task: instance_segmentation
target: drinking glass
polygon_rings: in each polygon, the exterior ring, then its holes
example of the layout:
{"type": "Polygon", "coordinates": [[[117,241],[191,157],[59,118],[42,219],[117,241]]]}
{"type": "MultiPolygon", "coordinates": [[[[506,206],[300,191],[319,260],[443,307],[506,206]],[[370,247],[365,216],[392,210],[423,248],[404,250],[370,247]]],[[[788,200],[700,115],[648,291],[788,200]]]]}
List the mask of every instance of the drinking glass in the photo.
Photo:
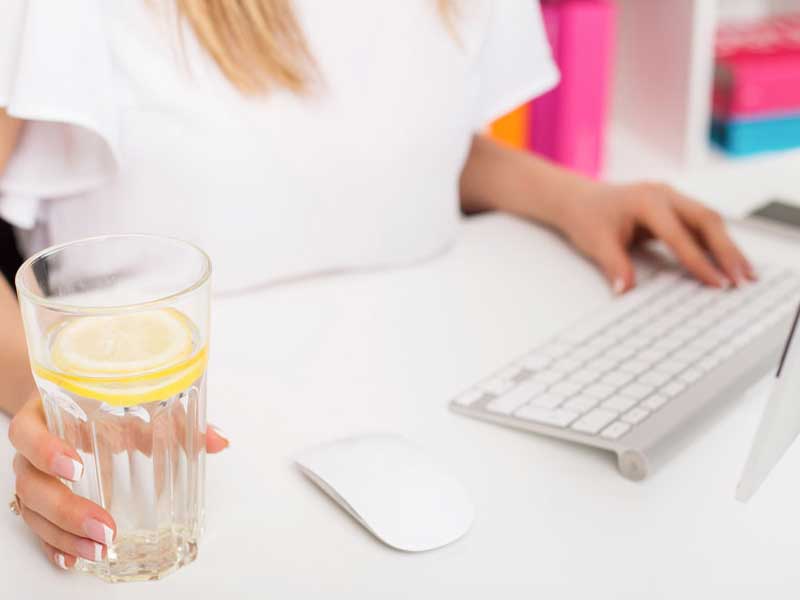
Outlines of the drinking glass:
{"type": "Polygon", "coordinates": [[[74,492],[102,506],[114,517],[118,531],[105,556],[96,561],[78,559],[77,568],[110,581],[157,579],[195,559],[204,516],[206,408],[206,368],[208,349],[210,262],[203,250],[181,240],[149,235],[114,235],[86,239],[49,248],[29,258],[17,272],[16,281],[33,375],[40,392],[49,430],[76,449],[85,468],[79,482],[64,481],[74,492]]]}

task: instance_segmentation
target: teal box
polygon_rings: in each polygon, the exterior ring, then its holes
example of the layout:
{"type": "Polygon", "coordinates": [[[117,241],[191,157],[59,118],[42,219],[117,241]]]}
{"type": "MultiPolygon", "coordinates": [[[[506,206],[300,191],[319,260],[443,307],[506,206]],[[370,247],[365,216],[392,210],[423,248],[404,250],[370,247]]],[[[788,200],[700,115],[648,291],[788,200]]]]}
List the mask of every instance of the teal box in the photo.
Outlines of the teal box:
{"type": "Polygon", "coordinates": [[[737,156],[745,156],[762,152],[783,150],[800,147],[800,114],[793,114],[778,117],[751,119],[712,120],[711,139],[728,153],[737,156]]]}

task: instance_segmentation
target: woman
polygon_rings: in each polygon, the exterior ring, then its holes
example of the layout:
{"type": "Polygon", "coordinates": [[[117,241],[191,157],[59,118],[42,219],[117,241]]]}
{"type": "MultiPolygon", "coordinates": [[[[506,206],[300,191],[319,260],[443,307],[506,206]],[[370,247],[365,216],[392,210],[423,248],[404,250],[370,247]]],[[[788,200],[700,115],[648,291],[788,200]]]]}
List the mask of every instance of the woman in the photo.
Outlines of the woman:
{"type": "MultiPolygon", "coordinates": [[[[27,254],[45,245],[96,234],[141,231],[185,237],[204,247],[214,259],[216,290],[242,290],[274,280],[345,269],[408,264],[437,254],[455,239],[460,211],[502,210],[550,226],[566,236],[603,271],[614,291],[621,294],[635,284],[627,248],[644,234],[661,238],[690,272],[711,286],[739,285],[755,275],[714,212],[660,184],[614,185],[589,181],[532,156],[499,146],[479,133],[489,121],[554,85],[557,79],[536,5],[528,0],[439,0],[316,2],[307,0],[175,0],[175,4],[132,0],[41,3],[31,0],[12,0],[0,28],[0,215],[16,225],[19,242],[27,254]]],[[[0,407],[14,416],[10,430],[20,511],[53,563],[68,569],[79,555],[92,559],[94,543],[104,543],[115,522],[103,509],[70,493],[54,476],[80,476],[78,455],[47,432],[28,369],[18,311],[7,285],[0,286],[0,372],[5,382],[0,407]]],[[[214,433],[208,440],[209,452],[224,448],[228,441],[214,433]]]]}

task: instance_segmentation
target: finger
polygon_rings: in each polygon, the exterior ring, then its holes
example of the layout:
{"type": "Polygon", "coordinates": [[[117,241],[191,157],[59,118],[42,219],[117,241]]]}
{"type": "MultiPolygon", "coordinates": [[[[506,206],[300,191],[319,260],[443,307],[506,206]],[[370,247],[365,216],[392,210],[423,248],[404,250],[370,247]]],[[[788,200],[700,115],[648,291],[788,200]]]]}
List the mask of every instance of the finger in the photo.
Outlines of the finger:
{"type": "Polygon", "coordinates": [[[76,451],[48,431],[40,400],[27,402],[17,413],[10,425],[8,435],[12,445],[32,463],[36,468],[45,473],[58,476],[73,481],[78,481],[83,473],[83,466],[76,451]]]}
{"type": "Polygon", "coordinates": [[[26,524],[30,527],[32,531],[46,543],[62,553],[80,557],[93,562],[100,562],[106,554],[106,547],[102,544],[92,540],[74,535],[57,527],[37,513],[31,510],[23,503],[21,507],[21,515],[26,524]]]}
{"type": "Polygon", "coordinates": [[[229,447],[230,443],[227,437],[226,438],[220,429],[210,424],[207,429],[206,440],[207,452],[212,453],[217,453],[229,447]]]}
{"type": "Polygon", "coordinates": [[[727,279],[712,263],[681,220],[677,216],[671,204],[656,202],[647,205],[639,216],[644,225],[648,227],[654,235],[665,243],[689,272],[705,284],[720,288],[728,285],[727,279]]]}
{"type": "Polygon", "coordinates": [[[728,277],[737,285],[743,284],[746,280],[754,277],[754,271],[752,266],[729,235],[723,219],[718,213],[690,199],[677,194],[673,202],[681,218],[697,233],[716,261],[728,277]]]}
{"type": "Polygon", "coordinates": [[[43,541],[39,541],[46,555],[50,561],[62,570],[68,570],[74,567],[76,560],[77,560],[75,556],[65,553],[55,548],[49,544],[43,541]]]}
{"type": "Polygon", "coordinates": [[[14,469],[16,476],[16,492],[24,505],[59,529],[77,536],[89,538],[107,546],[113,541],[115,534],[115,524],[110,514],[91,501],[75,494],[60,481],[39,471],[21,455],[17,454],[14,461],[14,469]]]}
{"type": "Polygon", "coordinates": [[[593,244],[588,253],[590,257],[604,273],[614,293],[621,294],[635,286],[635,272],[632,262],[622,241],[612,236],[608,236],[593,244]]]}

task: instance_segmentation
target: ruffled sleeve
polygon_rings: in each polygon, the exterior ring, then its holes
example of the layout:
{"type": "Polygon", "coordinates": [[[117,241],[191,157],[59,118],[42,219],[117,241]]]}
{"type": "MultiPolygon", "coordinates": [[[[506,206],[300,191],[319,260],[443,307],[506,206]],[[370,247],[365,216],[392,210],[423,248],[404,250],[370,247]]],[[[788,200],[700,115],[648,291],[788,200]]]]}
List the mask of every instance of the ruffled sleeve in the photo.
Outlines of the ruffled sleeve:
{"type": "Polygon", "coordinates": [[[502,0],[491,2],[491,12],[487,20],[488,27],[477,60],[475,74],[478,80],[474,109],[476,128],[481,129],[494,120],[555,86],[559,80],[559,72],[553,60],[549,43],[545,32],[539,0],[502,0]]]}
{"type": "Polygon", "coordinates": [[[98,187],[115,174],[118,162],[118,127],[111,57],[103,24],[101,0],[3,0],[3,14],[0,20],[0,105],[12,116],[26,121],[16,148],[0,178],[0,216],[18,227],[31,229],[36,222],[39,202],[43,199],[72,195],[98,187]]]}

